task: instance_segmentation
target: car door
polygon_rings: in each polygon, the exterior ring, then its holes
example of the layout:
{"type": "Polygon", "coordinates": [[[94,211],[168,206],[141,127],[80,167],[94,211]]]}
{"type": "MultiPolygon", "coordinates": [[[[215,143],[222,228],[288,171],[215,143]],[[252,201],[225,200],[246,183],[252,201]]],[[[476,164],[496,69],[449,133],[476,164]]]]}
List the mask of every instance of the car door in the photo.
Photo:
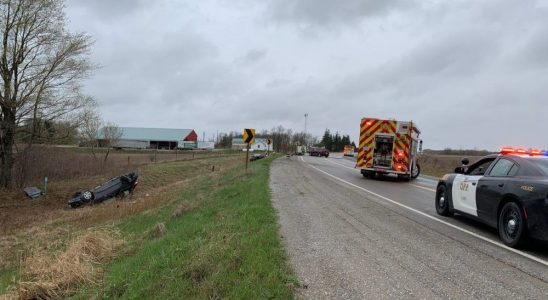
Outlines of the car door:
{"type": "Polygon", "coordinates": [[[476,202],[476,193],[478,182],[483,176],[495,158],[491,157],[489,158],[485,158],[477,162],[468,168],[468,170],[463,174],[458,174],[455,178],[452,185],[452,201],[454,209],[473,216],[478,216],[476,202]]]}
{"type": "Polygon", "coordinates": [[[491,225],[496,226],[497,222],[497,209],[499,204],[509,185],[508,182],[517,172],[519,167],[515,162],[508,158],[501,157],[495,162],[493,166],[485,176],[479,180],[476,196],[476,201],[478,212],[478,217],[485,221],[491,225]]]}

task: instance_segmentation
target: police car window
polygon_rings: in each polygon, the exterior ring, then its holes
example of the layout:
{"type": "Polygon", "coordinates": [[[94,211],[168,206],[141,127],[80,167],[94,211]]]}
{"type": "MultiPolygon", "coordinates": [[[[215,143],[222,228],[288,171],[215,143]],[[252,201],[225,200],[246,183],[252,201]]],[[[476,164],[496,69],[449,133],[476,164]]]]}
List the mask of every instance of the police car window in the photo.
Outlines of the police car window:
{"type": "Polygon", "coordinates": [[[533,162],[541,169],[544,174],[548,176],[548,159],[544,158],[538,158],[540,159],[530,160],[533,162]]]}
{"type": "Polygon", "coordinates": [[[518,165],[514,164],[508,173],[507,177],[508,176],[514,176],[516,175],[519,168],[518,165]]]}
{"type": "Polygon", "coordinates": [[[502,176],[507,176],[509,172],[515,164],[513,162],[506,159],[500,158],[490,171],[489,176],[501,177],[502,176]]]}
{"type": "Polygon", "coordinates": [[[492,162],[493,162],[494,158],[490,158],[492,159],[486,159],[479,162],[471,166],[470,167],[466,173],[468,175],[484,175],[484,174],[489,167],[492,162]]]}

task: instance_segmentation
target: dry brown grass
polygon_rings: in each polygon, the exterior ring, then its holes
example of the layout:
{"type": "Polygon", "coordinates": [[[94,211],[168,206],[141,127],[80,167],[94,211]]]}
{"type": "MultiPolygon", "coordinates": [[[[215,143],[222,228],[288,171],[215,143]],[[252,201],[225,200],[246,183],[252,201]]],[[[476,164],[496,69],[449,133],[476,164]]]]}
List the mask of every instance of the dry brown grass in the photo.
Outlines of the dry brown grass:
{"type": "Polygon", "coordinates": [[[183,215],[185,213],[195,208],[193,204],[191,203],[187,203],[185,202],[176,207],[172,214],[172,217],[179,217],[183,215]]]}
{"type": "MultiPolygon", "coordinates": [[[[181,189],[192,184],[196,180],[205,176],[216,177],[242,163],[240,156],[229,156],[215,159],[198,159],[186,161],[153,164],[142,168],[139,179],[140,183],[135,193],[130,197],[111,202],[74,209],[67,208],[67,199],[76,190],[92,187],[112,177],[111,175],[103,175],[82,179],[73,179],[52,184],[48,198],[29,200],[20,195],[13,194],[21,199],[10,201],[7,205],[0,207],[0,271],[14,269],[18,265],[21,254],[26,257],[30,256],[30,249],[40,249],[50,253],[58,251],[66,247],[67,240],[72,240],[74,233],[88,228],[111,223],[127,217],[172,203],[181,189]],[[210,170],[213,163],[217,166],[214,173],[210,170]]],[[[193,209],[192,204],[181,208],[181,213],[193,209]]]]}
{"type": "Polygon", "coordinates": [[[118,232],[106,230],[95,230],[86,232],[72,241],[66,249],[54,255],[43,249],[33,249],[21,264],[22,279],[17,284],[16,291],[3,297],[9,298],[30,299],[44,299],[61,298],[67,295],[72,289],[84,283],[94,284],[98,282],[102,271],[100,266],[114,257],[118,247],[123,243],[118,232]]]}
{"type": "MultiPolygon", "coordinates": [[[[422,154],[419,159],[419,163],[421,167],[421,173],[427,175],[438,177],[440,177],[447,173],[453,172],[455,168],[461,165],[461,161],[464,156],[452,155],[440,155],[422,154]]],[[[474,156],[467,156],[470,160],[471,163],[475,161],[482,157],[474,156]]]]}
{"type": "Polygon", "coordinates": [[[154,238],[159,237],[163,235],[167,232],[167,229],[165,223],[157,223],[151,231],[150,234],[150,236],[154,238]]]}

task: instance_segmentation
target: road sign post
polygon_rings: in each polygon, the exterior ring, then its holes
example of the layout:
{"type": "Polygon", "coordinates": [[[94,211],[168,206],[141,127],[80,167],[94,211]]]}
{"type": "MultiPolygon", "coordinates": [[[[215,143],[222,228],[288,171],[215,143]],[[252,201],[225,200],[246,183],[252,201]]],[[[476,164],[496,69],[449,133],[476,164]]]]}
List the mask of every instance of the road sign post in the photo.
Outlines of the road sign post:
{"type": "Polygon", "coordinates": [[[271,138],[267,138],[267,156],[269,156],[270,145],[272,144],[272,140],[271,138]]]}
{"type": "Polygon", "coordinates": [[[247,171],[249,159],[249,155],[250,145],[251,144],[247,143],[246,150],[246,171],[247,171]]]}
{"type": "Polygon", "coordinates": [[[246,149],[246,170],[247,172],[248,165],[250,148],[250,144],[252,144],[254,143],[255,133],[255,129],[249,129],[245,128],[243,134],[243,139],[246,144],[247,144],[246,149]]]}

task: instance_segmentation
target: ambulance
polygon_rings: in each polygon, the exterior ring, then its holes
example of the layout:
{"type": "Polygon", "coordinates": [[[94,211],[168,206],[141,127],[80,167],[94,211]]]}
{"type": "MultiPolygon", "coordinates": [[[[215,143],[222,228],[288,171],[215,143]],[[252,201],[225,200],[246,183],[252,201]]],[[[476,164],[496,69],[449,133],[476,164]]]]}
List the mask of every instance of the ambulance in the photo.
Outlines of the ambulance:
{"type": "Polygon", "coordinates": [[[398,121],[390,119],[386,120],[373,118],[362,118],[360,126],[360,140],[356,168],[360,168],[362,176],[373,178],[377,175],[384,175],[393,174],[402,179],[407,180],[413,179],[418,177],[420,173],[420,166],[417,160],[418,155],[422,150],[422,140],[419,139],[420,131],[416,125],[412,122],[398,121]]]}

